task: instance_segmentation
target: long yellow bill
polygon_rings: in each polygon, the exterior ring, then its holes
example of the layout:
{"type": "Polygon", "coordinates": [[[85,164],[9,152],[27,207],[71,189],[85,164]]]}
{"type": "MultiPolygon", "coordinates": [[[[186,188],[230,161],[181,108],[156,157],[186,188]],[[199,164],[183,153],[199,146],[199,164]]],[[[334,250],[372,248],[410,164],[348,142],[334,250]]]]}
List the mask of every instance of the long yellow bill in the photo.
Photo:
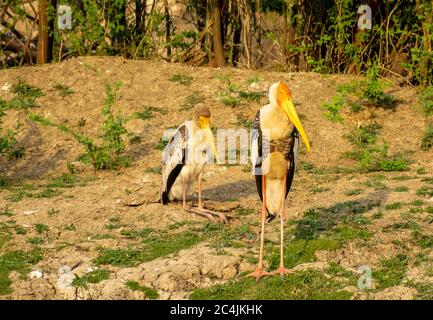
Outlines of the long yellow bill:
{"type": "Polygon", "coordinates": [[[218,155],[216,146],[214,140],[213,134],[210,128],[209,127],[205,129],[204,128],[206,139],[212,147],[214,157],[217,163],[218,161],[218,155]]]}
{"type": "Polygon", "coordinates": [[[305,144],[307,151],[311,150],[310,144],[302,124],[297,113],[293,103],[291,99],[287,99],[282,102],[283,111],[284,110],[285,111],[289,118],[289,119],[294,125],[297,129],[301,136],[301,137],[305,144]]]}
{"type": "Polygon", "coordinates": [[[199,127],[204,130],[205,134],[205,137],[209,144],[212,146],[214,157],[218,163],[218,155],[216,146],[214,141],[213,134],[210,128],[210,119],[206,117],[201,117],[203,116],[199,117],[199,127]]]}

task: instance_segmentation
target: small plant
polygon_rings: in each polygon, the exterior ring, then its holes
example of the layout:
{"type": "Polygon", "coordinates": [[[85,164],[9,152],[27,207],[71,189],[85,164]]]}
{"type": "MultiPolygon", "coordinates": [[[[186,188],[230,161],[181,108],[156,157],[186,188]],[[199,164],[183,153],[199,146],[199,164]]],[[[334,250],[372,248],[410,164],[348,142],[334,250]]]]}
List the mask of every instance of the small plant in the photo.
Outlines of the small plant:
{"type": "Polygon", "coordinates": [[[376,144],[376,137],[380,128],[381,128],[376,122],[365,126],[361,126],[357,128],[348,135],[345,136],[354,147],[354,150],[343,154],[343,157],[358,161],[361,170],[369,172],[370,171],[405,171],[409,165],[409,161],[401,155],[388,155],[388,146],[385,141],[381,146],[376,144]]]}
{"type": "Polygon", "coordinates": [[[110,274],[110,272],[106,270],[102,269],[98,269],[90,272],[80,277],[77,274],[71,284],[75,287],[80,287],[87,288],[87,287],[89,283],[93,284],[98,283],[109,278],[110,274]]]}
{"type": "Polygon", "coordinates": [[[383,259],[380,261],[380,265],[379,269],[374,271],[375,278],[378,283],[378,288],[381,289],[393,286],[399,285],[404,278],[406,271],[408,263],[408,256],[401,254],[399,254],[394,257],[387,259],[383,259]]]}
{"type": "Polygon", "coordinates": [[[433,124],[430,124],[427,128],[422,139],[421,144],[421,148],[423,151],[427,151],[433,147],[433,124]]]}
{"type": "Polygon", "coordinates": [[[425,116],[432,116],[433,114],[433,86],[428,86],[422,93],[419,97],[418,100],[420,104],[423,109],[425,116]]]}
{"type": "Polygon", "coordinates": [[[35,98],[43,96],[43,93],[41,89],[31,85],[19,78],[12,86],[12,92],[17,95],[23,97],[30,97],[35,98]]]}
{"type": "Polygon", "coordinates": [[[176,82],[181,85],[189,85],[192,83],[193,79],[193,77],[189,75],[181,74],[174,74],[169,80],[173,82],[176,82]]]}
{"type": "Polygon", "coordinates": [[[364,190],[362,189],[351,189],[353,190],[348,190],[345,194],[349,196],[352,196],[362,194],[364,190]]]}
{"type": "Polygon", "coordinates": [[[365,125],[366,126],[360,126],[350,133],[346,137],[352,145],[359,148],[363,148],[376,143],[376,138],[378,133],[381,128],[381,126],[375,122],[374,123],[365,125]]]}
{"type": "Polygon", "coordinates": [[[167,114],[167,110],[150,106],[144,106],[143,110],[138,112],[135,112],[132,117],[143,120],[147,120],[153,118],[154,116],[154,112],[157,112],[164,115],[165,114],[167,114]]]}
{"type": "Polygon", "coordinates": [[[71,94],[76,93],[71,88],[65,85],[59,83],[55,83],[53,86],[53,88],[58,90],[61,97],[64,97],[71,94]]]}
{"type": "Polygon", "coordinates": [[[123,125],[125,121],[122,116],[114,114],[111,108],[115,101],[118,91],[122,85],[122,83],[117,81],[114,87],[106,84],[105,91],[106,95],[104,105],[102,109],[102,113],[105,118],[105,120],[102,125],[102,136],[103,144],[98,146],[89,138],[79,133],[74,134],[75,138],[86,148],[86,154],[80,158],[85,162],[90,160],[95,170],[116,169],[120,168],[122,166],[128,166],[130,161],[124,154],[126,148],[123,136],[127,131],[123,125]]]}
{"type": "Polygon", "coordinates": [[[32,245],[39,245],[44,243],[44,240],[43,242],[42,238],[35,236],[37,237],[29,237],[27,240],[28,243],[32,245]]]}
{"type": "Polygon", "coordinates": [[[160,167],[147,167],[145,170],[146,173],[161,174],[162,170],[162,168],[160,167]]]}
{"type": "Polygon", "coordinates": [[[322,108],[326,111],[325,116],[327,119],[333,122],[337,122],[342,123],[343,121],[343,117],[341,116],[341,112],[344,106],[344,101],[345,103],[344,97],[340,95],[336,95],[332,97],[330,102],[327,102],[322,105],[322,108]]]}
{"type": "Polygon", "coordinates": [[[196,91],[193,91],[185,100],[180,109],[182,111],[189,110],[195,107],[196,104],[202,103],[205,101],[203,96],[202,96],[200,92],[196,91]]]}
{"type": "Polygon", "coordinates": [[[39,234],[45,233],[48,232],[49,228],[47,225],[43,224],[36,224],[35,227],[36,232],[39,234]]]}
{"type": "Polygon", "coordinates": [[[240,117],[238,117],[237,124],[238,125],[248,129],[252,128],[253,122],[251,119],[244,118],[240,117]]]}
{"type": "Polygon", "coordinates": [[[387,94],[383,91],[384,87],[383,83],[378,79],[378,67],[377,63],[372,63],[367,71],[366,78],[362,83],[362,88],[361,97],[365,99],[369,105],[382,107],[388,109],[394,107],[397,101],[395,97],[391,95],[387,94]]]}
{"type": "Polygon", "coordinates": [[[391,203],[386,205],[385,208],[387,210],[394,210],[401,209],[402,205],[400,202],[394,202],[396,203],[391,203]]]}
{"type": "Polygon", "coordinates": [[[9,217],[13,215],[13,212],[10,210],[8,205],[6,205],[2,210],[1,208],[0,215],[1,216],[5,216],[9,217]]]}
{"type": "Polygon", "coordinates": [[[59,210],[55,210],[54,207],[51,207],[51,209],[48,209],[47,212],[48,216],[51,217],[55,215],[61,211],[59,210]]]}
{"type": "Polygon", "coordinates": [[[153,299],[158,299],[159,295],[156,290],[148,287],[142,286],[137,282],[135,281],[128,281],[126,284],[126,285],[130,290],[135,291],[140,291],[144,293],[146,297],[146,298],[153,299]]]}
{"type": "Polygon", "coordinates": [[[158,142],[156,146],[155,147],[156,150],[160,150],[160,151],[164,150],[164,149],[167,145],[169,140],[165,139],[162,137],[161,137],[158,142]]]}
{"type": "Polygon", "coordinates": [[[242,100],[250,101],[259,102],[261,98],[265,96],[266,95],[262,92],[254,91],[239,91],[239,98],[244,99],[242,100]]]}

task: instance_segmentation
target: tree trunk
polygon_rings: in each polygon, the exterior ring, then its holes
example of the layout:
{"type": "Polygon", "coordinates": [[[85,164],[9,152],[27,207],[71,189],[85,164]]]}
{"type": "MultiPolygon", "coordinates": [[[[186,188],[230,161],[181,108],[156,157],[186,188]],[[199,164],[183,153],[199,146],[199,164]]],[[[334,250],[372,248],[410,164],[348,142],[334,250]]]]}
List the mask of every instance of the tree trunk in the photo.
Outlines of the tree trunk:
{"type": "Polygon", "coordinates": [[[38,33],[37,56],[37,63],[39,64],[48,63],[48,57],[49,41],[48,36],[49,32],[48,28],[47,7],[47,0],[39,0],[38,7],[39,12],[38,13],[38,33]]]}
{"type": "MultiPolygon", "coordinates": [[[[165,1],[164,3],[165,15],[165,19],[166,37],[166,43],[168,44],[170,42],[171,34],[171,21],[170,17],[168,1],[165,1]]],[[[167,57],[169,60],[171,57],[171,45],[167,45],[167,57]]]]}
{"type": "Polygon", "coordinates": [[[146,0],[136,0],[135,15],[136,21],[135,25],[136,33],[140,35],[142,35],[144,30],[146,11],[146,4],[147,6],[146,0]]]}
{"type": "Polygon", "coordinates": [[[213,51],[215,58],[216,66],[221,67],[225,66],[225,61],[224,57],[223,44],[221,29],[221,4],[219,0],[211,0],[211,15],[213,22],[212,26],[213,44],[213,51]]]}

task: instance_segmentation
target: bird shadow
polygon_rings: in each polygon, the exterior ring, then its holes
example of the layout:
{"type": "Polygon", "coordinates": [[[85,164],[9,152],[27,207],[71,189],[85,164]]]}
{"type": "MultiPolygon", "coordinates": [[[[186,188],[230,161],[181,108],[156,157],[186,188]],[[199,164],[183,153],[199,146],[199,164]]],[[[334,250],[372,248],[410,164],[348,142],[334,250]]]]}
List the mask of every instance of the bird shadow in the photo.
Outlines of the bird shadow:
{"type": "Polygon", "coordinates": [[[383,207],[386,202],[390,192],[386,190],[378,190],[367,195],[363,198],[341,202],[339,202],[327,207],[311,208],[305,212],[304,217],[300,220],[295,222],[296,226],[294,231],[295,239],[301,239],[310,240],[315,238],[322,233],[330,230],[336,225],[341,222],[347,223],[350,225],[360,225],[368,223],[363,215],[377,208],[383,207]]]}
{"type": "Polygon", "coordinates": [[[241,197],[248,196],[256,192],[256,183],[252,180],[244,180],[246,179],[233,182],[219,185],[209,188],[203,190],[203,197],[208,200],[217,201],[237,200],[241,197]]]}

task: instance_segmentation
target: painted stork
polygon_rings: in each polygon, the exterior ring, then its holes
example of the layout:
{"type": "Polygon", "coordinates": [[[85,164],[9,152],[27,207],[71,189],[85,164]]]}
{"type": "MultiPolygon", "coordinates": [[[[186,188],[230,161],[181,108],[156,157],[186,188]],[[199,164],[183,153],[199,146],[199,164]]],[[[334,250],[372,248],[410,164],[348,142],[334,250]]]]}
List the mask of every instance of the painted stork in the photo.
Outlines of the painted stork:
{"type": "Polygon", "coordinates": [[[252,161],[254,166],[256,184],[259,196],[262,202],[261,231],[259,261],[257,270],[248,275],[254,277],[258,280],[263,276],[271,274],[285,274],[290,271],[284,268],[283,253],[283,229],[286,216],[286,200],[293,180],[300,142],[299,135],[305,143],[306,149],[310,152],[310,144],[292,101],[288,85],[283,82],[278,82],[271,85],[269,92],[269,104],[261,108],[256,114],[253,126],[253,132],[251,146],[252,161]],[[269,274],[263,270],[264,229],[265,221],[271,222],[278,214],[280,218],[280,267],[275,271],[269,274]]]}
{"type": "Polygon", "coordinates": [[[217,158],[217,152],[210,126],[210,122],[211,114],[209,108],[203,104],[196,106],[192,121],[187,121],[176,129],[174,134],[169,141],[164,151],[163,157],[162,180],[162,185],[160,195],[160,202],[165,205],[174,200],[183,200],[183,210],[201,215],[215,222],[213,216],[217,216],[222,222],[226,222],[226,218],[223,214],[208,210],[203,207],[201,193],[201,184],[202,174],[206,163],[210,162],[212,157],[217,158]],[[189,208],[186,203],[186,196],[193,194],[193,188],[195,183],[197,183],[198,189],[198,208],[189,208]]]}

